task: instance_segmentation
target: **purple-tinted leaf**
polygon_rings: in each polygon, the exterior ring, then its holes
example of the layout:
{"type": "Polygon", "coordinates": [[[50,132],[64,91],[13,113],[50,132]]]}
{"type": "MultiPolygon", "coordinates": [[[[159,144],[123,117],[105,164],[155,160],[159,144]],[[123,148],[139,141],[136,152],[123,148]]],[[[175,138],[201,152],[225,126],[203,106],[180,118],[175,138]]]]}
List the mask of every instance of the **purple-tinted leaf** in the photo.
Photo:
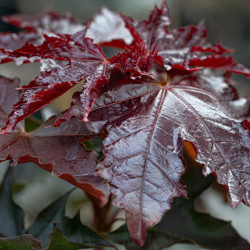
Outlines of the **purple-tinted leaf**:
{"type": "Polygon", "coordinates": [[[208,44],[205,46],[192,46],[191,51],[192,52],[198,51],[201,52],[205,52],[217,54],[231,53],[234,51],[231,49],[227,49],[223,47],[219,44],[216,44],[212,45],[208,44]]]}
{"type": "Polygon", "coordinates": [[[152,11],[148,19],[140,22],[137,26],[138,31],[142,38],[148,50],[152,50],[161,38],[165,37],[168,32],[168,27],[171,23],[171,20],[169,15],[169,11],[165,1],[162,1],[162,5],[159,9],[156,5],[153,11],[152,11]]]}
{"type": "MultiPolygon", "coordinates": [[[[84,124],[75,119],[66,122],[58,128],[48,127],[50,128],[43,128],[54,123],[54,119],[53,118],[39,128],[34,131],[27,133],[22,125],[18,125],[12,133],[1,135],[0,148],[0,161],[11,160],[12,165],[16,165],[20,163],[29,162],[33,162],[40,166],[54,175],[64,179],[79,187],[100,199],[101,203],[105,204],[109,192],[107,184],[105,184],[102,178],[93,175],[95,171],[97,153],[85,149],[84,145],[80,143],[83,139],[82,138],[90,135],[90,133],[84,124]]],[[[8,111],[11,106],[18,98],[16,88],[18,81],[16,80],[11,81],[5,78],[1,78],[0,107],[0,125],[2,126],[7,118],[8,111]]]]}
{"type": "MultiPolygon", "coordinates": [[[[135,88],[130,89],[130,85],[127,85],[128,82],[133,83],[138,83],[138,79],[135,77],[136,80],[134,80],[129,76],[124,77],[119,71],[112,73],[109,84],[105,86],[105,88],[100,91],[101,98],[98,98],[93,106],[92,111],[89,115],[90,123],[88,123],[89,128],[96,133],[100,133],[103,126],[117,119],[121,120],[121,113],[123,116],[128,115],[136,109],[136,106],[133,106],[130,101],[137,96],[138,92],[140,92],[142,87],[146,91],[150,91],[150,87],[146,88],[143,85],[137,84],[135,88]],[[128,106],[123,105],[122,109],[115,109],[118,108],[114,105],[117,103],[118,107],[120,101],[126,99],[128,106]],[[111,112],[110,109],[104,109],[105,106],[112,106],[113,104],[115,108],[111,112]],[[114,91],[116,96],[113,95],[114,91]],[[105,98],[102,97],[105,96],[105,98]]],[[[81,100],[80,98],[81,92],[77,92],[73,95],[72,100],[71,107],[59,118],[56,121],[53,125],[54,127],[60,126],[61,123],[70,119],[73,117],[80,119],[82,118],[81,107],[81,100]]],[[[147,75],[139,76],[139,81],[153,81],[154,79],[147,75]]]]}
{"type": "Polygon", "coordinates": [[[213,68],[217,69],[245,75],[249,77],[250,75],[250,70],[239,64],[230,57],[221,55],[221,54],[226,53],[232,52],[231,50],[223,48],[220,44],[210,45],[207,41],[207,36],[205,28],[202,22],[197,26],[188,26],[170,31],[166,36],[159,40],[158,45],[159,53],[158,51],[158,56],[161,57],[164,67],[168,70],[172,69],[191,70],[195,70],[201,68],[213,68]],[[210,53],[210,55],[206,55],[205,53],[210,53]]]}
{"type": "MultiPolygon", "coordinates": [[[[75,19],[69,15],[61,15],[54,12],[46,12],[35,18],[30,17],[16,14],[14,15],[4,16],[3,19],[4,21],[12,24],[20,28],[26,29],[27,31],[16,33],[4,33],[0,34],[0,47],[5,49],[14,50],[21,48],[28,41],[34,45],[39,45],[43,43],[44,39],[41,32],[53,35],[53,32],[64,34],[73,34],[86,28],[86,24],[82,22],[75,19]]],[[[5,63],[11,61],[15,61],[18,65],[30,61],[16,60],[6,55],[1,55],[2,52],[0,52],[1,63],[5,63]]]]}
{"type": "Polygon", "coordinates": [[[184,75],[180,76],[172,76],[172,82],[178,82],[181,78],[181,85],[191,86],[201,88],[210,92],[214,94],[221,104],[225,110],[230,113],[231,116],[237,119],[249,118],[250,114],[250,97],[239,97],[236,89],[231,85],[227,82],[227,78],[222,76],[216,76],[212,74],[212,71],[203,71],[205,72],[200,71],[200,74],[196,74],[191,76],[188,73],[185,78],[184,75]]]}
{"type": "Polygon", "coordinates": [[[24,31],[26,32],[21,32],[16,34],[14,33],[1,33],[0,36],[0,48],[12,50],[15,50],[25,45],[26,41],[28,41],[32,43],[32,44],[36,43],[36,42],[38,38],[38,34],[36,32],[30,31],[24,31]]]}
{"type": "Polygon", "coordinates": [[[134,75],[140,75],[147,74],[151,66],[154,61],[157,54],[157,50],[156,52],[154,47],[152,51],[148,52],[143,47],[139,49],[133,48],[135,47],[130,47],[130,49],[126,50],[122,53],[120,53],[116,55],[109,60],[112,65],[113,69],[117,69],[121,71],[124,75],[128,72],[132,73],[134,75]]]}
{"type": "MultiPolygon", "coordinates": [[[[1,33],[0,36],[0,48],[2,48],[8,50],[15,50],[25,45],[26,41],[28,41],[32,43],[32,44],[36,44],[38,45],[42,43],[43,39],[43,37],[38,32],[28,31],[29,32],[25,31],[26,32],[12,33],[1,33]]],[[[6,55],[0,51],[0,64],[5,63],[13,61],[15,61],[17,65],[19,65],[23,63],[25,63],[25,61],[21,60],[15,60],[7,55],[6,55]]]]}
{"type": "Polygon", "coordinates": [[[119,86],[107,86],[107,90],[98,99],[96,104],[101,103],[99,107],[94,108],[89,117],[93,122],[93,127],[98,129],[98,121],[107,127],[108,134],[103,144],[105,159],[99,163],[98,173],[110,183],[112,192],[115,197],[114,204],[119,207],[125,208],[127,215],[127,222],[132,237],[139,245],[143,245],[146,235],[146,229],[160,221],[161,217],[170,207],[174,197],[186,194],[185,188],[180,179],[185,169],[181,159],[182,143],[185,140],[193,143],[198,151],[197,161],[204,165],[204,174],[215,173],[218,183],[228,186],[230,203],[234,207],[242,200],[250,206],[249,187],[248,181],[250,168],[249,161],[249,152],[250,142],[247,131],[239,120],[234,119],[230,111],[225,109],[225,103],[221,103],[214,90],[210,92],[201,86],[193,84],[194,78],[185,77],[179,81],[164,86],[153,84],[131,84],[119,86]]]}
{"type": "Polygon", "coordinates": [[[41,46],[35,46],[29,43],[28,43],[20,49],[12,52],[8,51],[4,51],[8,56],[19,59],[28,60],[34,58],[59,60],[68,63],[64,67],[52,69],[53,70],[44,72],[27,86],[21,87],[24,91],[21,100],[13,106],[13,110],[5,127],[2,131],[3,133],[11,131],[17,123],[57,98],[83,79],[85,79],[85,83],[81,97],[82,103],[82,110],[83,120],[86,120],[89,112],[103,84],[107,83],[109,76],[109,64],[106,60],[101,50],[97,45],[93,44],[91,40],[85,37],[85,31],[81,31],[71,36],[69,35],[62,35],[59,37],[51,37],[44,35],[46,40],[41,46]]]}
{"type": "Polygon", "coordinates": [[[35,31],[38,29],[47,30],[58,33],[63,34],[73,34],[82,30],[86,28],[86,24],[84,22],[77,20],[71,16],[67,14],[66,15],[62,15],[51,11],[49,11],[42,14],[35,18],[16,14],[2,17],[4,21],[11,24],[23,29],[35,31]]]}
{"type": "Polygon", "coordinates": [[[210,55],[212,56],[202,57],[201,58],[193,57],[189,62],[189,66],[192,67],[202,67],[207,68],[205,67],[212,68],[222,70],[229,72],[233,72],[233,73],[245,75],[245,76],[250,77],[250,70],[242,65],[238,63],[230,56],[220,56],[210,55]]]}
{"type": "Polygon", "coordinates": [[[202,22],[196,26],[188,26],[177,29],[169,30],[167,29],[170,23],[169,12],[165,2],[164,1],[160,9],[155,7],[148,19],[138,23],[131,18],[122,16],[126,25],[134,39],[133,45],[140,49],[145,46],[148,51],[152,50],[153,46],[157,44],[158,56],[155,61],[164,66],[166,70],[170,70],[175,69],[189,71],[195,71],[204,67],[207,68],[213,68],[217,69],[245,75],[245,76],[250,77],[250,70],[239,64],[230,57],[221,55],[224,53],[229,53],[233,50],[226,49],[219,44],[212,45],[208,43],[206,30],[202,22]],[[209,53],[213,55],[207,55],[206,53],[209,53]]]}

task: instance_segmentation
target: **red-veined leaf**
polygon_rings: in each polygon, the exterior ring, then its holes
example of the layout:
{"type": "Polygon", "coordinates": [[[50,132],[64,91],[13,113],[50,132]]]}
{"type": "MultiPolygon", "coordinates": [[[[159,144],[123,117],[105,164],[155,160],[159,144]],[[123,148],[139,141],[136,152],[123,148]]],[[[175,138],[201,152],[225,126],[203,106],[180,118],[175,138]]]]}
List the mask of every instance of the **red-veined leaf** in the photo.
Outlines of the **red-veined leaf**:
{"type": "Polygon", "coordinates": [[[85,78],[85,83],[81,97],[83,105],[82,109],[83,115],[83,119],[87,119],[88,114],[103,84],[107,83],[109,78],[109,64],[106,60],[104,55],[99,47],[93,43],[91,39],[85,38],[85,30],[71,35],[61,35],[58,37],[51,37],[44,35],[46,40],[41,46],[35,46],[29,43],[14,52],[2,50],[10,57],[26,60],[29,60],[29,58],[48,59],[63,61],[67,63],[65,67],[56,68],[49,71],[45,71],[27,86],[23,86],[21,90],[24,90],[21,100],[13,106],[13,110],[5,127],[2,131],[2,133],[9,132],[14,128],[17,123],[38,110],[60,96],[79,82],[85,78]]]}
{"type": "Polygon", "coordinates": [[[31,17],[17,14],[11,15],[7,15],[3,17],[3,21],[4,21],[11,24],[23,29],[29,30],[36,31],[39,29],[51,31],[56,33],[65,34],[73,34],[82,30],[86,28],[86,23],[85,23],[81,21],[77,20],[68,14],[64,15],[59,14],[51,11],[48,11],[36,17],[31,17]]]}
{"type": "Polygon", "coordinates": [[[100,12],[101,13],[96,14],[94,17],[86,34],[86,37],[92,38],[93,39],[95,43],[102,45],[121,48],[125,48],[126,46],[132,42],[132,38],[130,32],[125,28],[125,24],[122,18],[118,14],[113,12],[106,8],[102,8],[100,12]]]}
{"type": "Polygon", "coordinates": [[[204,68],[213,68],[217,69],[245,75],[245,76],[250,77],[250,70],[239,64],[231,57],[222,55],[224,53],[232,52],[232,50],[224,48],[219,44],[212,45],[208,43],[206,30],[202,21],[196,26],[188,26],[171,30],[166,29],[170,23],[169,11],[164,1],[160,9],[155,7],[148,20],[142,21],[138,23],[131,18],[122,16],[126,26],[130,31],[134,39],[133,46],[140,48],[144,46],[149,52],[156,43],[157,45],[158,57],[155,61],[164,66],[166,70],[176,69],[188,71],[195,71],[204,68]],[[204,54],[206,53],[210,53],[210,55],[204,54]]]}
{"type": "Polygon", "coordinates": [[[250,140],[247,131],[240,120],[235,119],[233,114],[225,108],[225,104],[233,101],[229,100],[221,103],[214,89],[210,92],[206,89],[202,88],[202,84],[194,84],[195,79],[188,75],[177,81],[173,79],[171,84],[164,85],[135,83],[129,84],[109,84],[97,100],[96,105],[89,117],[93,122],[92,127],[98,130],[99,126],[105,125],[108,133],[103,145],[105,159],[98,164],[98,173],[111,184],[111,192],[115,195],[114,205],[126,209],[127,221],[131,235],[140,246],[144,244],[147,228],[159,222],[163,215],[171,206],[173,198],[181,195],[186,196],[186,190],[180,178],[185,170],[181,157],[182,143],[185,140],[193,143],[198,152],[197,160],[204,165],[204,174],[215,173],[218,182],[223,185],[228,186],[230,203],[234,208],[242,199],[245,204],[250,206],[249,185],[248,181],[250,172],[249,157],[250,140]]]}
{"type": "MultiPolygon", "coordinates": [[[[102,178],[93,175],[95,171],[97,153],[86,150],[84,146],[81,142],[82,138],[90,135],[89,131],[84,124],[73,118],[58,128],[48,127],[50,128],[44,128],[53,123],[54,119],[52,118],[41,127],[31,132],[27,133],[21,123],[10,134],[1,135],[0,148],[0,161],[11,160],[12,165],[16,165],[20,163],[33,162],[54,175],[64,179],[95,196],[104,204],[107,200],[109,189],[107,184],[105,184],[102,178]]],[[[11,80],[1,77],[0,82],[1,89],[0,94],[0,125],[2,126],[7,118],[7,115],[10,108],[18,99],[18,93],[15,89],[18,84],[18,80],[11,80]]]]}

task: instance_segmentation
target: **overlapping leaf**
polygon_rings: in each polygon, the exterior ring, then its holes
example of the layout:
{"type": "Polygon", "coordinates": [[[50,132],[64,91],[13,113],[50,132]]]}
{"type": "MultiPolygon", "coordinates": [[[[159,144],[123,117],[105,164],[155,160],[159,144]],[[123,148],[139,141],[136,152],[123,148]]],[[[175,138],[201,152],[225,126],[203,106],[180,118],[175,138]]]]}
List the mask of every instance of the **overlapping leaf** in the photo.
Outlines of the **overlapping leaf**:
{"type": "Polygon", "coordinates": [[[119,14],[113,12],[106,8],[102,8],[100,12],[96,15],[94,17],[86,34],[86,36],[93,39],[95,43],[108,46],[122,48],[131,43],[133,38],[132,37],[129,31],[125,28],[125,24],[123,20],[120,16],[119,14]]]}
{"type": "MultiPolygon", "coordinates": [[[[167,85],[135,83],[120,86],[116,83],[110,84],[97,101],[100,106],[95,108],[90,115],[94,128],[98,128],[99,122],[103,121],[102,125],[106,123],[108,135],[103,144],[105,159],[99,163],[98,171],[101,176],[110,182],[112,192],[115,196],[114,204],[125,209],[127,213],[127,222],[131,235],[138,244],[143,245],[146,235],[147,228],[159,222],[162,216],[171,206],[173,198],[181,195],[185,197],[186,193],[185,187],[180,179],[185,170],[181,157],[182,147],[182,141],[186,140],[192,142],[198,150],[197,160],[204,165],[204,174],[215,173],[219,183],[228,186],[230,203],[234,207],[242,200],[250,206],[249,185],[249,152],[250,143],[248,132],[244,127],[241,121],[234,119],[232,114],[224,108],[226,103],[220,102],[215,91],[210,92],[203,88],[201,83],[194,84],[195,79],[188,75],[167,85]]],[[[249,103],[245,102],[245,110],[249,109],[249,103]]],[[[195,76],[199,79],[203,76],[195,76]]]]}
{"type": "Polygon", "coordinates": [[[150,51],[155,44],[157,44],[158,54],[157,62],[165,67],[166,70],[177,69],[191,71],[195,71],[204,67],[217,69],[245,75],[245,76],[250,77],[250,70],[239,64],[230,56],[225,56],[221,54],[231,52],[232,50],[223,48],[220,44],[210,45],[207,40],[207,34],[203,22],[202,22],[196,26],[188,26],[177,29],[169,30],[167,28],[170,23],[171,23],[167,6],[165,1],[163,1],[161,8],[156,7],[151,13],[150,17],[146,20],[138,23],[131,18],[123,17],[126,26],[130,31],[134,39],[133,44],[138,47],[145,46],[150,51]],[[209,52],[209,56],[205,54],[209,52]]]}
{"type": "MultiPolygon", "coordinates": [[[[54,32],[62,34],[72,34],[77,32],[86,28],[86,24],[80,21],[75,19],[69,15],[61,15],[54,12],[49,11],[49,12],[44,13],[39,16],[35,18],[19,15],[14,15],[4,16],[3,19],[5,22],[10,23],[18,27],[27,30],[16,33],[12,33],[8,32],[0,34],[0,47],[5,49],[14,50],[21,48],[27,41],[35,45],[40,45],[44,40],[41,31],[51,35],[54,32]]],[[[1,63],[5,63],[10,61],[14,61],[18,64],[25,63],[21,60],[17,61],[12,58],[5,55],[0,52],[1,63]]]]}
{"type": "Polygon", "coordinates": [[[89,39],[85,37],[86,30],[73,34],[75,35],[62,35],[58,37],[51,37],[44,35],[46,41],[40,46],[35,46],[29,43],[14,52],[3,51],[10,57],[26,60],[30,58],[49,59],[63,61],[67,64],[63,67],[57,68],[44,72],[28,85],[22,88],[24,91],[21,100],[13,106],[13,110],[9,117],[7,124],[3,131],[8,132],[12,130],[17,123],[60,96],[79,82],[85,78],[85,83],[81,97],[83,105],[82,111],[83,115],[83,119],[87,119],[87,116],[103,84],[107,83],[109,78],[109,65],[105,58],[105,57],[100,48],[89,39]]]}
{"type": "MultiPolygon", "coordinates": [[[[32,132],[27,133],[21,123],[14,131],[8,134],[1,135],[0,148],[0,161],[11,160],[12,164],[15,165],[26,162],[33,162],[46,170],[52,172],[53,176],[58,176],[66,180],[88,192],[100,199],[101,203],[105,203],[109,192],[107,185],[104,183],[102,178],[92,175],[95,171],[97,154],[92,151],[87,151],[84,146],[80,142],[82,137],[90,134],[84,124],[75,119],[63,124],[63,125],[58,128],[43,128],[54,122],[52,117],[52,120],[50,120],[41,127],[32,132]]],[[[8,112],[13,103],[18,100],[18,92],[14,89],[19,84],[17,80],[11,80],[1,77],[0,80],[1,87],[0,96],[0,126],[3,126],[4,122],[7,118],[8,112]]]]}
{"type": "Polygon", "coordinates": [[[52,59],[55,62],[65,62],[49,69],[51,71],[45,71],[27,86],[21,87],[24,91],[21,100],[13,106],[13,110],[10,116],[5,128],[3,128],[2,133],[11,131],[17,123],[57,98],[71,88],[77,83],[84,79],[85,81],[81,95],[81,104],[80,111],[81,115],[77,118],[84,121],[87,121],[88,114],[96,99],[103,85],[108,83],[112,69],[117,69],[124,73],[129,72],[133,74],[144,74],[148,71],[156,56],[156,52],[153,50],[149,53],[142,48],[135,50],[127,50],[123,53],[118,54],[108,61],[106,59],[100,48],[89,39],[85,37],[86,29],[71,35],[58,35],[55,37],[43,35],[45,40],[41,46],[35,46],[30,43],[26,43],[22,48],[12,51],[2,49],[2,53],[8,56],[8,59],[14,60],[18,63],[32,62],[36,60],[52,59]],[[43,96],[46,98],[39,98],[43,96]]]}
{"type": "MultiPolygon", "coordinates": [[[[141,22],[137,22],[121,14],[121,18],[111,12],[104,10],[96,16],[88,33],[100,44],[124,48],[125,52],[119,54],[107,61],[100,48],[90,39],[86,37],[86,29],[70,35],[54,34],[54,36],[43,35],[45,40],[42,45],[36,46],[30,43],[15,51],[1,50],[7,57],[19,63],[23,63],[36,60],[50,60],[58,65],[44,72],[28,85],[22,88],[23,94],[21,100],[14,105],[6,126],[2,131],[0,160],[11,159],[13,163],[32,161],[44,168],[70,181],[98,197],[105,197],[105,192],[101,193],[94,175],[96,154],[88,151],[79,143],[82,137],[92,133],[75,119],[68,121],[72,116],[84,121],[91,120],[88,124],[96,134],[103,128],[107,129],[107,136],[103,143],[104,158],[98,165],[98,174],[109,182],[114,198],[114,205],[126,209],[127,223],[131,234],[135,242],[142,246],[146,238],[147,228],[159,222],[164,214],[171,206],[174,197],[188,195],[180,176],[186,171],[182,156],[183,140],[191,142],[197,151],[197,161],[204,165],[203,171],[205,175],[212,173],[216,176],[219,183],[228,187],[230,204],[235,207],[242,199],[246,205],[250,205],[249,181],[250,165],[249,121],[243,119],[249,116],[249,99],[243,98],[239,99],[235,89],[228,85],[223,77],[213,76],[214,71],[205,72],[202,68],[212,68],[250,76],[250,70],[239,64],[231,57],[223,54],[232,52],[218,44],[212,45],[208,43],[206,31],[202,22],[198,25],[171,30],[167,29],[171,22],[165,1],[160,8],[155,7],[148,19],[141,22]],[[46,129],[42,127],[31,133],[26,133],[21,125],[14,129],[17,123],[58,97],[84,78],[83,91],[74,95],[71,108],[58,119],[54,125],[59,127],[46,129]],[[124,24],[134,38],[132,44],[127,45],[127,35],[121,40],[120,32],[124,24]],[[99,18],[110,26],[105,30],[101,25],[98,33],[99,18]],[[114,36],[109,36],[110,28],[115,29],[114,36]],[[51,153],[51,148],[56,148],[56,152],[51,153]],[[149,76],[148,70],[155,75],[149,76]],[[87,180],[81,177],[87,175],[87,180]]],[[[46,26],[41,19],[20,20],[20,26],[29,29],[46,26]]],[[[7,98],[3,96],[0,100],[1,115],[0,119],[2,128],[10,110],[10,106],[6,109],[3,103],[7,98]]],[[[103,179],[99,178],[99,182],[103,185],[103,179]]],[[[53,124],[52,120],[44,126],[53,124]]]]}
{"type": "Polygon", "coordinates": [[[32,17],[21,15],[16,14],[14,15],[7,15],[3,17],[3,21],[4,21],[11,24],[23,29],[28,30],[37,31],[38,28],[49,31],[62,34],[73,34],[84,29],[85,29],[86,25],[84,22],[77,20],[68,14],[64,15],[59,14],[51,11],[48,11],[36,17],[32,17]]]}
{"type": "Polygon", "coordinates": [[[1,211],[0,224],[2,225],[0,229],[0,237],[14,237],[24,233],[23,221],[23,217],[24,213],[21,208],[14,203],[12,197],[12,189],[14,182],[14,178],[13,169],[9,167],[4,177],[4,180],[0,187],[0,213],[1,211]]]}
{"type": "MultiPolygon", "coordinates": [[[[249,249],[250,245],[245,239],[241,237],[233,227],[231,223],[213,217],[207,214],[196,212],[194,206],[196,198],[207,188],[211,185],[213,179],[211,175],[206,178],[202,175],[201,170],[199,166],[190,170],[182,177],[187,185],[189,200],[181,198],[177,198],[172,205],[171,210],[167,212],[162,221],[154,227],[149,229],[147,239],[145,245],[141,248],[144,250],[159,250],[167,247],[173,244],[184,242],[191,244],[195,244],[206,249],[249,249]]],[[[129,249],[139,249],[139,247],[135,245],[129,235],[126,225],[124,225],[109,235],[113,240],[121,244],[123,244],[129,249]]]]}

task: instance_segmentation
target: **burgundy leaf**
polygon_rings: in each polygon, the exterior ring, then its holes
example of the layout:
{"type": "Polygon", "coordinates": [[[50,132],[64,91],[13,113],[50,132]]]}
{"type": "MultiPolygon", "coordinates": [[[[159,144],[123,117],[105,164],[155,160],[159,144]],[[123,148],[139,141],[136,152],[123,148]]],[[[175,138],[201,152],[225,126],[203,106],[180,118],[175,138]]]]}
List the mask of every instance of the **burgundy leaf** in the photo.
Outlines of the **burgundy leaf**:
{"type": "Polygon", "coordinates": [[[232,57],[228,56],[216,56],[212,55],[212,56],[203,57],[199,58],[193,57],[189,62],[189,66],[192,67],[202,67],[207,68],[205,67],[212,68],[222,70],[229,72],[232,72],[238,74],[242,74],[248,77],[250,77],[250,70],[242,65],[236,62],[232,57]]]}
{"type": "MultiPolygon", "coordinates": [[[[124,118],[125,114],[133,113],[133,105],[131,105],[130,100],[134,98],[138,91],[135,91],[134,87],[131,91],[127,84],[128,82],[133,83],[138,83],[139,80],[143,82],[143,81],[152,82],[154,79],[147,75],[138,76],[138,78],[134,77],[134,81],[129,75],[125,76],[118,71],[114,71],[111,76],[111,78],[108,85],[104,86],[106,87],[100,91],[100,95],[105,97],[98,98],[93,106],[92,111],[89,115],[90,115],[90,122],[88,124],[95,133],[100,133],[105,124],[120,118],[122,113],[124,118]],[[113,110],[110,112],[102,107],[113,105],[118,102],[125,99],[129,100],[128,101],[128,107],[123,106],[123,109],[113,110]],[[115,102],[113,94],[114,90],[116,94],[115,102]]],[[[61,123],[70,119],[73,117],[80,119],[82,118],[81,105],[81,92],[76,92],[73,96],[71,105],[69,109],[59,118],[56,121],[53,125],[55,127],[60,126],[61,123]]],[[[140,90],[141,85],[138,85],[138,89],[140,90]]]]}
{"type": "MultiPolygon", "coordinates": [[[[33,162],[48,171],[52,173],[53,176],[57,176],[66,180],[98,198],[103,205],[106,202],[109,194],[109,188],[104,182],[102,178],[92,175],[95,171],[97,153],[86,150],[83,144],[81,144],[82,138],[90,135],[90,133],[84,124],[75,119],[72,119],[58,128],[48,127],[50,128],[44,128],[53,123],[55,119],[51,119],[44,124],[43,126],[32,132],[27,133],[22,125],[18,125],[13,132],[5,135],[1,135],[0,148],[0,161],[11,160],[12,165],[16,165],[20,163],[33,162]]],[[[14,89],[16,88],[19,80],[11,80],[1,77],[0,80],[1,89],[0,96],[0,125],[2,126],[7,118],[7,115],[11,106],[18,100],[18,92],[14,89]]]]}
{"type": "Polygon", "coordinates": [[[156,5],[153,11],[152,11],[148,19],[143,21],[139,22],[137,26],[138,31],[142,38],[148,50],[152,50],[161,38],[165,37],[168,32],[168,27],[171,23],[171,20],[169,15],[169,11],[167,5],[165,1],[162,1],[162,5],[159,9],[156,5]]]}
{"type": "Polygon", "coordinates": [[[61,35],[58,37],[51,37],[44,35],[46,40],[41,46],[35,46],[29,43],[28,43],[20,49],[12,52],[3,50],[5,53],[14,58],[24,58],[24,60],[29,60],[29,58],[52,59],[67,62],[66,66],[60,68],[56,68],[49,71],[44,72],[28,85],[21,88],[24,90],[21,100],[13,106],[13,110],[5,127],[2,131],[2,133],[9,132],[14,128],[17,123],[57,98],[85,78],[85,83],[81,97],[82,101],[82,114],[83,120],[86,120],[89,112],[103,84],[107,83],[109,78],[109,64],[106,60],[104,55],[99,47],[92,42],[91,39],[85,38],[85,30],[71,35],[61,35]]]}
{"type": "Polygon", "coordinates": [[[37,39],[38,39],[38,35],[36,32],[30,31],[24,31],[26,32],[21,32],[16,34],[14,33],[8,33],[10,32],[2,33],[0,35],[0,48],[6,49],[9,50],[15,50],[25,45],[26,41],[28,41],[32,43],[32,44],[36,43],[37,39]]]}
{"type": "Polygon", "coordinates": [[[175,69],[189,71],[196,71],[204,67],[207,68],[213,68],[244,75],[250,78],[250,70],[246,68],[242,65],[237,63],[232,57],[224,56],[221,54],[233,52],[232,50],[224,48],[219,44],[212,45],[208,43],[206,30],[202,21],[196,26],[188,26],[177,29],[169,30],[167,29],[170,23],[169,12],[165,2],[164,1],[160,9],[155,7],[148,19],[138,23],[131,18],[122,16],[126,25],[134,39],[133,45],[139,49],[145,47],[148,51],[152,50],[152,47],[157,44],[158,56],[156,62],[164,66],[166,70],[175,69]],[[207,55],[206,53],[209,53],[213,55],[207,55]]]}
{"type": "Polygon", "coordinates": [[[146,51],[144,47],[143,47],[139,49],[135,49],[134,47],[129,47],[131,48],[127,49],[122,53],[118,53],[120,54],[116,55],[109,60],[112,65],[112,68],[120,70],[124,75],[128,72],[132,73],[134,75],[140,75],[147,74],[152,64],[155,60],[157,54],[157,50],[156,52],[154,47],[152,51],[149,51],[151,52],[146,51]]]}
{"type": "Polygon", "coordinates": [[[37,31],[37,29],[39,29],[51,31],[56,33],[65,34],[73,34],[82,30],[86,28],[86,24],[84,22],[77,20],[68,14],[64,15],[59,14],[51,11],[49,11],[42,14],[35,18],[16,14],[12,15],[4,16],[3,19],[6,22],[21,28],[28,30],[37,31]]]}
{"type": "Polygon", "coordinates": [[[207,41],[207,36],[205,28],[202,21],[198,26],[188,26],[170,31],[165,37],[159,40],[158,45],[159,50],[158,55],[160,57],[158,62],[163,64],[167,70],[175,69],[188,70],[196,70],[202,68],[212,68],[231,72],[245,75],[249,77],[250,75],[250,70],[239,64],[235,61],[231,57],[222,55],[224,53],[228,53],[233,51],[225,48],[223,48],[220,44],[210,45],[207,41]],[[204,54],[209,53],[213,55],[204,54]]]}
{"type": "Polygon", "coordinates": [[[223,47],[219,44],[216,44],[212,45],[208,44],[205,46],[192,46],[191,51],[192,52],[197,51],[201,52],[205,52],[217,54],[231,53],[234,51],[231,49],[227,49],[223,47]]]}
{"type": "MultiPolygon", "coordinates": [[[[38,45],[42,43],[43,39],[43,37],[38,32],[28,31],[24,31],[26,32],[12,33],[7,32],[5,33],[0,33],[0,48],[2,48],[6,50],[15,50],[23,46],[28,41],[33,44],[34,44],[38,45]]],[[[15,60],[7,55],[6,55],[0,51],[0,64],[15,61],[17,65],[19,65],[25,63],[24,59],[19,60],[15,60]]]]}
{"type": "Polygon", "coordinates": [[[210,92],[197,84],[193,84],[194,78],[185,77],[177,82],[165,85],[135,83],[124,85],[108,85],[97,100],[96,105],[101,105],[94,108],[89,117],[93,122],[93,128],[98,128],[99,121],[106,127],[108,134],[103,144],[105,159],[98,164],[98,173],[111,184],[111,192],[115,195],[114,205],[126,209],[127,221],[131,235],[137,244],[143,245],[146,235],[147,228],[158,223],[163,215],[171,206],[173,198],[181,195],[186,196],[186,190],[180,178],[185,170],[181,156],[183,140],[192,142],[198,151],[197,160],[204,165],[204,174],[215,173],[218,182],[228,187],[230,203],[234,208],[242,199],[246,205],[250,206],[249,185],[248,181],[250,177],[249,153],[250,143],[248,132],[244,127],[241,121],[234,118],[230,111],[224,108],[225,103],[221,103],[214,90],[210,92]]]}

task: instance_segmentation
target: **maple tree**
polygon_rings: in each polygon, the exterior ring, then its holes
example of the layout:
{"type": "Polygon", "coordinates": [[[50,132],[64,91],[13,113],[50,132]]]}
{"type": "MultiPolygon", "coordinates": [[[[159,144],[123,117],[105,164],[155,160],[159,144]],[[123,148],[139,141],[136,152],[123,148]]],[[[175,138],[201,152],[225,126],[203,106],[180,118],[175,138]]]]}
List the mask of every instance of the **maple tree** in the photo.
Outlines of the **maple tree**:
{"type": "MultiPolygon", "coordinates": [[[[250,162],[250,128],[248,119],[250,112],[250,99],[246,97],[239,97],[236,90],[231,84],[230,74],[235,73],[250,77],[250,70],[235,61],[229,54],[232,50],[225,48],[220,44],[209,44],[203,21],[196,26],[188,26],[176,29],[169,29],[171,21],[166,3],[163,1],[162,6],[154,8],[148,19],[138,22],[121,14],[114,13],[104,8],[89,22],[81,22],[70,16],[47,12],[36,18],[30,18],[17,15],[4,17],[5,21],[11,23],[24,30],[16,34],[4,33],[0,35],[0,63],[7,63],[12,61],[19,65],[36,61],[41,62],[41,74],[27,85],[19,87],[19,79],[0,78],[0,161],[10,160],[12,165],[31,162],[87,192],[97,212],[105,211],[98,207],[109,208],[112,197],[114,206],[125,209],[127,226],[133,241],[141,247],[145,244],[148,229],[161,221],[165,213],[170,210],[175,197],[190,198],[189,190],[182,178],[187,169],[183,154],[183,144],[191,143],[196,153],[196,161],[203,165],[203,175],[213,174],[218,182],[227,188],[230,206],[235,207],[242,201],[250,207],[250,162]],[[72,88],[83,79],[82,91],[73,94],[70,108],[46,121],[33,131],[27,131],[24,124],[33,114],[72,88]],[[98,155],[96,147],[86,148],[87,142],[97,137],[102,137],[102,155],[98,155]],[[102,51],[102,46],[122,49],[121,52],[108,59],[102,51]]],[[[195,242],[202,245],[195,237],[176,234],[167,236],[170,242],[166,246],[190,237],[195,242]]],[[[51,246],[56,237],[66,244],[70,244],[57,228],[51,237],[51,246]]],[[[233,231],[233,237],[240,238],[237,232],[233,231]]],[[[116,231],[108,236],[115,239],[116,231]]],[[[31,244],[39,244],[32,237],[31,244]]],[[[82,247],[74,242],[74,249],[82,247]]],[[[246,246],[250,246],[242,240],[246,246]]]]}

